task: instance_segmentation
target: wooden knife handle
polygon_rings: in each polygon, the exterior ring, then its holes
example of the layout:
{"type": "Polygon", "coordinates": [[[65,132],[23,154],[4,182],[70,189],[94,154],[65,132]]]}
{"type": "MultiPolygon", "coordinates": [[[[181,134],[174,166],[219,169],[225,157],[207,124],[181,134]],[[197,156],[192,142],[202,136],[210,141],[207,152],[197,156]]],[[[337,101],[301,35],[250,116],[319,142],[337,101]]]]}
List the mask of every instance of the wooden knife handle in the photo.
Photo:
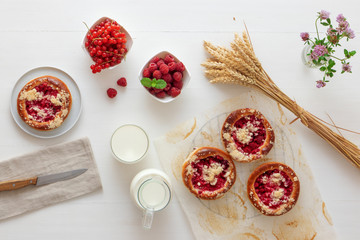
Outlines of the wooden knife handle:
{"type": "Polygon", "coordinates": [[[31,185],[35,185],[37,182],[37,177],[33,177],[33,178],[26,179],[12,180],[8,181],[0,182],[0,191],[6,191],[13,190],[25,187],[31,185]]]}

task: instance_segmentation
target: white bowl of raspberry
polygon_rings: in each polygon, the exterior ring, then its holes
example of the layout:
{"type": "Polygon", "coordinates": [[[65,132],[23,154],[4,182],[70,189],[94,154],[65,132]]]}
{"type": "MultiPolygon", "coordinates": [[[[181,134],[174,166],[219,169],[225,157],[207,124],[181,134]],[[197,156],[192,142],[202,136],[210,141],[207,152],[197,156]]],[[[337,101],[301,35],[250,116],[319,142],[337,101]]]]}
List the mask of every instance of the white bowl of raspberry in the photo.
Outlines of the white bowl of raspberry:
{"type": "Polygon", "coordinates": [[[140,82],[148,93],[155,99],[161,102],[166,103],[170,102],[177,98],[186,87],[190,80],[190,73],[182,62],[176,57],[168,51],[162,51],[151,58],[143,67],[140,71],[139,76],[140,82]]]}
{"type": "Polygon", "coordinates": [[[104,69],[111,69],[121,63],[125,56],[130,50],[131,46],[132,48],[133,41],[130,35],[125,28],[120,25],[114,20],[110,18],[106,17],[102,17],[93,24],[88,30],[83,40],[82,46],[85,51],[88,55],[94,62],[90,67],[90,68],[94,74],[100,72],[104,69]]]}

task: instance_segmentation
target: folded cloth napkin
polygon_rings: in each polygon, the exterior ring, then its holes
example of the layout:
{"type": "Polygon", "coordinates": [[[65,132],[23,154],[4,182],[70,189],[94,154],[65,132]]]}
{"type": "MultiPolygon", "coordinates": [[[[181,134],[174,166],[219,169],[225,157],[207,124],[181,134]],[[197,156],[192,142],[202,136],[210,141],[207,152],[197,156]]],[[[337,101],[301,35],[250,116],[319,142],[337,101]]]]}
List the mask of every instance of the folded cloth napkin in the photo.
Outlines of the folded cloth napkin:
{"type": "Polygon", "coordinates": [[[63,201],[91,192],[102,187],[99,175],[92,151],[90,141],[86,138],[49,147],[42,150],[0,162],[0,182],[4,181],[27,178],[37,176],[45,175],[73,170],[82,168],[86,168],[89,170],[75,178],[37,187],[33,185],[16,190],[0,192],[0,220],[57,203],[63,201]]]}

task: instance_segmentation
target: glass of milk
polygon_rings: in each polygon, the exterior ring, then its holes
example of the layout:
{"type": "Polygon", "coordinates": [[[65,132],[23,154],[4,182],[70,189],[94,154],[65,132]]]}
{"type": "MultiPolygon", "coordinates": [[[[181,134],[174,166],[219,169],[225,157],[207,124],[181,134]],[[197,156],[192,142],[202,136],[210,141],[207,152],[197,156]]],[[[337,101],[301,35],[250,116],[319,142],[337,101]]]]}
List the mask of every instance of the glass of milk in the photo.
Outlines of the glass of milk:
{"type": "Polygon", "coordinates": [[[149,140],[147,135],[145,131],[140,127],[132,124],[128,124],[122,126],[115,130],[111,138],[111,149],[114,156],[120,162],[129,164],[138,162],[144,158],[148,150],[149,146],[149,140]]]}
{"type": "Polygon", "coordinates": [[[159,170],[155,169],[145,169],[137,174],[133,179],[131,183],[130,190],[131,195],[134,201],[139,208],[143,210],[143,227],[146,229],[150,229],[152,224],[154,213],[155,212],[162,210],[166,208],[170,202],[172,195],[171,184],[168,176],[163,172],[159,170]]]}

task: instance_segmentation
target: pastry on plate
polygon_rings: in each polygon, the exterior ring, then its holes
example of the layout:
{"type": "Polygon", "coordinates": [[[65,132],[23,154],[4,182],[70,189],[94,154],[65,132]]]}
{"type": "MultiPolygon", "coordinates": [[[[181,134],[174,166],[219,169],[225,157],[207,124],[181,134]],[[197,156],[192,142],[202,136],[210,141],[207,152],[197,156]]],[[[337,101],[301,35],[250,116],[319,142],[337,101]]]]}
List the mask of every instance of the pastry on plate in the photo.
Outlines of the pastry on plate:
{"type": "Polygon", "coordinates": [[[228,115],[222,126],[221,135],[222,141],[226,150],[235,161],[242,162],[250,162],[263,157],[270,151],[273,146],[275,138],[274,132],[270,124],[264,116],[258,110],[247,108],[239,109],[232,112],[228,115]]]}
{"type": "Polygon", "coordinates": [[[251,202],[262,214],[270,216],[276,216],[284,214],[292,209],[296,203],[298,199],[300,191],[300,182],[295,172],[287,165],[277,162],[267,162],[256,168],[251,174],[248,180],[247,189],[248,196],[251,202]]]}
{"type": "Polygon", "coordinates": [[[52,130],[61,126],[64,121],[68,116],[71,109],[72,101],[72,96],[66,84],[56,77],[50,76],[43,76],[34,79],[27,83],[20,91],[17,98],[17,109],[20,117],[26,124],[35,129],[40,130],[52,130]]]}
{"type": "Polygon", "coordinates": [[[234,184],[236,177],[236,169],[234,163],[229,154],[217,148],[211,147],[200,147],[191,152],[183,164],[182,173],[183,181],[186,187],[198,198],[208,200],[213,200],[222,197],[234,184]]]}

